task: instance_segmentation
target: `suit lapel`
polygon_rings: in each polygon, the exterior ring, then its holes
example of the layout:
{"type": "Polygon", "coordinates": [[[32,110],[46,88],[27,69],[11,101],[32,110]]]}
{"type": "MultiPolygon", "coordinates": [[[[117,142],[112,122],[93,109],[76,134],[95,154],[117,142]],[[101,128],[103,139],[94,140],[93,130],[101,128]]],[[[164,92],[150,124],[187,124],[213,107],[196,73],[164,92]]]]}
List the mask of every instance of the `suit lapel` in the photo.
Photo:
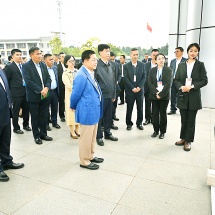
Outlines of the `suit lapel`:
{"type": "Polygon", "coordinates": [[[34,72],[41,82],[42,85],[42,82],[38,72],[34,63],[31,59],[29,62],[31,64],[31,68],[35,71],[34,72]]]}
{"type": "Polygon", "coordinates": [[[17,72],[18,76],[20,76],[22,79],[22,75],[20,70],[14,61],[13,63],[12,61],[12,65],[15,71],[17,72]]]}
{"type": "Polygon", "coordinates": [[[4,72],[0,72],[0,75],[3,81],[4,85],[3,87],[2,84],[0,84],[4,91],[6,90],[6,92],[9,92],[9,88],[8,83],[4,74],[2,73],[4,72]],[[5,90],[4,88],[5,85],[5,90]]]}
{"type": "Polygon", "coordinates": [[[196,60],[193,67],[191,74],[191,78],[193,78],[193,74],[195,74],[196,69],[198,66],[198,61],[196,60]]]}

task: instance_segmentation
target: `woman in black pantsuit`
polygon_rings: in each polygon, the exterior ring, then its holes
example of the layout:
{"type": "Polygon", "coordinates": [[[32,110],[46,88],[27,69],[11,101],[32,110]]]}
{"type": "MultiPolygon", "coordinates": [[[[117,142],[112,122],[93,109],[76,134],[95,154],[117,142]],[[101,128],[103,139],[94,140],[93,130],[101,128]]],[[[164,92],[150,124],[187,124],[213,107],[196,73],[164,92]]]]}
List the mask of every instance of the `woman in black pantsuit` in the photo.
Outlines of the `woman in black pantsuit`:
{"type": "Polygon", "coordinates": [[[170,67],[164,66],[165,61],[165,57],[163,54],[159,53],[155,58],[157,62],[157,67],[152,68],[149,73],[148,78],[148,84],[150,91],[149,97],[152,101],[152,115],[153,113],[152,121],[154,132],[151,136],[151,137],[155,137],[159,134],[159,130],[160,132],[159,139],[163,139],[166,132],[167,124],[167,108],[169,101],[170,95],[170,91],[172,76],[172,71],[170,67]]]}
{"type": "Polygon", "coordinates": [[[196,43],[193,43],[188,46],[187,50],[188,56],[188,60],[185,62],[179,64],[174,81],[175,85],[179,90],[177,103],[177,107],[180,109],[181,121],[181,129],[180,136],[181,140],[176,142],[175,145],[180,146],[184,146],[185,151],[191,151],[191,144],[194,140],[195,128],[195,122],[197,111],[202,108],[200,87],[201,88],[208,84],[208,81],[207,75],[204,63],[197,60],[196,59],[200,50],[200,46],[196,43]]]}

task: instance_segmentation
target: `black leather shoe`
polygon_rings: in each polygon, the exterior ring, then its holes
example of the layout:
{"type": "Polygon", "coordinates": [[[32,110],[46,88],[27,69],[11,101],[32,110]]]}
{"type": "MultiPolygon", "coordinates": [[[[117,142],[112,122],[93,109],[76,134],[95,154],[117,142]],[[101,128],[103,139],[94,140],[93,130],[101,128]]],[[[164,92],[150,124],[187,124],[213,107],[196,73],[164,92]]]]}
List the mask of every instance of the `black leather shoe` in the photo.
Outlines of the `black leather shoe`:
{"type": "Polygon", "coordinates": [[[57,124],[56,124],[52,126],[56,128],[58,129],[62,128],[57,124]]]}
{"type": "Polygon", "coordinates": [[[50,126],[48,125],[47,124],[46,129],[47,131],[51,131],[52,130],[50,126]]]}
{"type": "Polygon", "coordinates": [[[22,128],[27,131],[31,131],[32,129],[28,126],[22,128]]]}
{"type": "Polygon", "coordinates": [[[143,124],[143,125],[147,125],[151,123],[151,121],[150,120],[146,120],[143,124]]]}
{"type": "Polygon", "coordinates": [[[115,115],[113,119],[116,121],[119,121],[119,117],[118,119],[115,115]]]}
{"type": "Polygon", "coordinates": [[[137,128],[140,130],[144,130],[143,126],[141,125],[137,125],[137,128]]]}
{"type": "Polygon", "coordinates": [[[52,123],[52,120],[50,119],[47,121],[50,123],[52,123]]]}
{"type": "Polygon", "coordinates": [[[118,127],[114,125],[111,125],[111,129],[116,130],[118,130],[118,127]]]}
{"type": "Polygon", "coordinates": [[[97,140],[97,144],[101,146],[104,146],[104,142],[103,142],[102,138],[98,138],[97,140]]]}
{"type": "Polygon", "coordinates": [[[0,172],[0,182],[5,182],[9,181],[9,178],[4,172],[0,172]]]}
{"type": "Polygon", "coordinates": [[[95,170],[99,168],[99,165],[92,163],[90,163],[90,164],[86,166],[85,165],[81,165],[80,163],[80,167],[85,168],[91,170],[95,170]]]}
{"type": "Polygon", "coordinates": [[[112,141],[118,141],[118,138],[113,136],[112,133],[110,136],[106,136],[105,139],[108,139],[112,141]]]}
{"type": "Polygon", "coordinates": [[[170,112],[166,114],[171,115],[176,114],[176,112],[174,111],[170,111],[170,112]]]}
{"type": "Polygon", "coordinates": [[[42,144],[42,140],[40,138],[36,138],[38,139],[35,139],[35,143],[39,145],[42,144]]]}
{"type": "Polygon", "coordinates": [[[105,160],[102,158],[95,157],[91,160],[89,161],[92,162],[97,163],[101,163],[105,160]]]}
{"type": "Polygon", "coordinates": [[[164,135],[165,137],[164,133],[162,133],[159,135],[159,139],[164,139],[164,135]]]}
{"type": "Polygon", "coordinates": [[[20,129],[16,130],[14,128],[13,132],[17,134],[23,134],[25,133],[21,130],[20,129]]]}
{"type": "Polygon", "coordinates": [[[125,102],[121,102],[117,105],[123,105],[124,103],[125,102]]]}
{"type": "Polygon", "coordinates": [[[42,140],[48,141],[52,141],[54,139],[52,137],[46,136],[45,137],[41,137],[42,140]]]}
{"type": "Polygon", "coordinates": [[[3,169],[5,170],[12,169],[19,169],[24,167],[24,164],[22,163],[10,163],[12,164],[3,165],[3,169]]]}
{"type": "Polygon", "coordinates": [[[154,132],[151,136],[153,138],[155,138],[158,134],[158,132],[154,132]]]}
{"type": "Polygon", "coordinates": [[[65,117],[61,118],[61,122],[65,122],[65,118],[63,118],[65,117]]]}
{"type": "Polygon", "coordinates": [[[132,128],[132,126],[127,126],[127,130],[131,130],[132,128]]]}

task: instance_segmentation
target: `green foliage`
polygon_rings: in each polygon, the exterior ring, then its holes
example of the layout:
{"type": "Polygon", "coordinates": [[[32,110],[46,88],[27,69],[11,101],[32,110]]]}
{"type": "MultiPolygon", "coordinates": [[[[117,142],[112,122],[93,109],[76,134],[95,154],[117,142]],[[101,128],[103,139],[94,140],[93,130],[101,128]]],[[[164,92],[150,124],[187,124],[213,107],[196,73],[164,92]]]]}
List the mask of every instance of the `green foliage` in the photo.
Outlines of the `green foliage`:
{"type": "Polygon", "coordinates": [[[49,45],[51,46],[52,53],[60,53],[62,49],[62,43],[59,37],[55,36],[57,37],[53,37],[53,39],[49,41],[49,45]]]}

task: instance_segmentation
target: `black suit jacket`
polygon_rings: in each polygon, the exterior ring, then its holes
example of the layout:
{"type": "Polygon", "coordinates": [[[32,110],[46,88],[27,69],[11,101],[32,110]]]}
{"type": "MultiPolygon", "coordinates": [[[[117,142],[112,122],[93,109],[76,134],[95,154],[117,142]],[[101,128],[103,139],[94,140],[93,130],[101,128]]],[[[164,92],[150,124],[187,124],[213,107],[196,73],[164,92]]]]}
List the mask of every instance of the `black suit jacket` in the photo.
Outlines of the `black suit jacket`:
{"type": "Polygon", "coordinates": [[[149,93],[149,89],[148,82],[149,71],[151,70],[151,61],[148,62],[144,64],[144,68],[146,76],[146,80],[144,85],[144,89],[145,93],[149,93]]]}
{"type": "MultiPolygon", "coordinates": [[[[41,100],[41,92],[43,88],[41,79],[34,63],[32,60],[31,60],[23,64],[22,68],[23,72],[23,76],[26,84],[26,97],[28,102],[40,102],[41,100]]],[[[39,63],[41,70],[43,79],[44,87],[46,87],[50,89],[51,83],[51,79],[48,72],[47,67],[43,62],[41,62],[39,63]]]]}
{"type": "MultiPolygon", "coordinates": [[[[207,73],[203,62],[196,60],[194,64],[191,76],[192,80],[192,84],[194,85],[194,89],[191,89],[189,93],[181,93],[181,91],[180,90],[179,96],[183,94],[184,100],[179,99],[178,97],[177,103],[177,108],[182,109],[197,110],[202,108],[201,95],[200,88],[204,87],[208,82],[207,73]]],[[[181,86],[185,86],[187,75],[187,67],[186,62],[183,62],[178,65],[178,67],[174,81],[175,86],[176,86],[178,90],[181,86]]]]}
{"type": "Polygon", "coordinates": [[[127,95],[132,95],[136,94],[132,91],[132,89],[137,87],[141,88],[140,92],[137,93],[139,94],[143,94],[144,92],[144,83],[146,79],[144,67],[144,64],[142,62],[138,61],[137,60],[136,77],[136,82],[134,82],[134,72],[131,60],[130,62],[127,63],[123,65],[123,69],[125,84],[126,82],[125,90],[127,95]]]}
{"type": "Polygon", "coordinates": [[[8,82],[6,76],[2,70],[0,68],[0,77],[3,81],[4,82],[5,90],[2,85],[1,83],[0,86],[0,126],[5,126],[9,124],[10,122],[10,117],[12,116],[11,112],[12,102],[11,104],[10,92],[8,82]]]}
{"type": "MultiPolygon", "coordinates": [[[[162,100],[169,100],[170,95],[170,91],[172,76],[172,71],[170,67],[164,66],[163,68],[162,75],[162,79],[163,89],[159,94],[162,100]]],[[[149,97],[150,99],[154,100],[158,100],[156,96],[156,93],[159,91],[155,88],[157,88],[157,67],[155,67],[150,70],[148,78],[148,84],[150,92],[149,97]]]]}
{"type": "Polygon", "coordinates": [[[11,97],[21,97],[26,95],[26,90],[24,86],[23,85],[23,78],[20,70],[16,64],[17,63],[13,62],[11,64],[6,67],[5,67],[4,71],[7,77],[11,94],[11,97]]]}
{"type": "Polygon", "coordinates": [[[63,68],[62,64],[60,61],[58,65],[57,64],[58,72],[58,80],[60,91],[60,92],[64,93],[65,89],[65,86],[62,80],[62,76],[64,71],[63,68]]]}

